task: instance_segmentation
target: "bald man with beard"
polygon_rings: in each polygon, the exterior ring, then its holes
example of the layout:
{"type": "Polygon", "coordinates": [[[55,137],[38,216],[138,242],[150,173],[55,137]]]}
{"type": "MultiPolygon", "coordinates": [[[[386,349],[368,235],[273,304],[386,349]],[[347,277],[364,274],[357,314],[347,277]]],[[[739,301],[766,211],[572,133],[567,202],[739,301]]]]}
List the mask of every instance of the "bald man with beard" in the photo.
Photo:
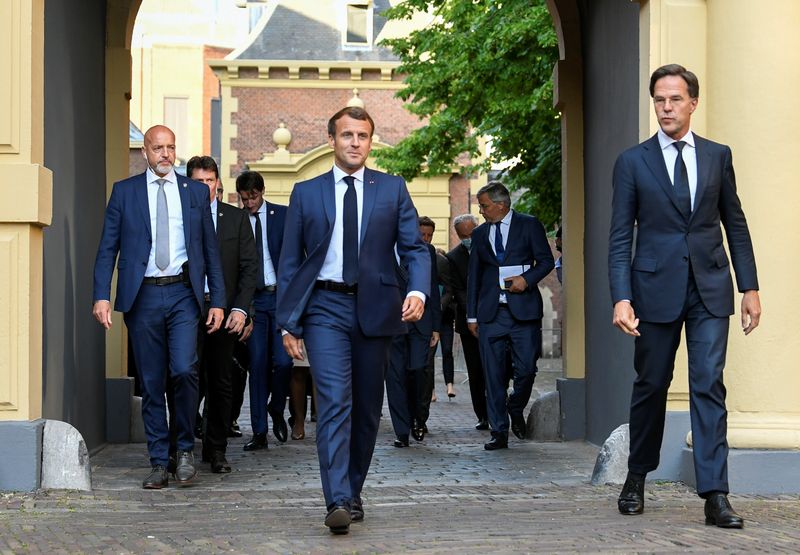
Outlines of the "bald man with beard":
{"type": "Polygon", "coordinates": [[[226,301],[222,270],[210,208],[208,187],[175,173],[175,135],[168,127],[156,125],[145,132],[142,154],[148,165],[146,172],[115,183],[106,209],[103,229],[94,267],[93,316],[106,330],[112,327],[110,288],[115,261],[118,273],[114,310],[123,313],[131,342],[142,391],[142,413],[152,470],[143,483],[144,489],[160,489],[168,485],[169,430],[167,422],[165,395],[167,380],[171,381],[175,398],[174,414],[177,432],[177,465],[174,477],[181,486],[197,476],[193,453],[195,419],[198,394],[197,324],[204,302],[204,284],[207,276],[210,300],[206,325],[208,333],[217,332],[223,320],[226,301]]]}

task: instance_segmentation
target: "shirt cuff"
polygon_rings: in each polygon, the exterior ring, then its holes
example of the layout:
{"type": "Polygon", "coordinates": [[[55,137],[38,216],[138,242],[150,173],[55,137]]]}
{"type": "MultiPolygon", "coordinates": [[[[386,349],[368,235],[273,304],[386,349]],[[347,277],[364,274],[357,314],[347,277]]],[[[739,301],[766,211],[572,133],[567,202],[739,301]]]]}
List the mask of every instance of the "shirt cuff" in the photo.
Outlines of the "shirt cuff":
{"type": "Polygon", "coordinates": [[[411,297],[416,297],[422,300],[424,304],[426,300],[426,295],[423,293],[419,291],[411,291],[407,294],[406,298],[411,297]]]}
{"type": "Polygon", "coordinates": [[[231,312],[239,312],[243,314],[244,314],[247,318],[248,314],[245,310],[238,308],[235,307],[231,309],[231,312]]]}
{"type": "Polygon", "coordinates": [[[477,319],[478,318],[467,318],[467,323],[469,324],[473,324],[478,322],[477,319]]]}

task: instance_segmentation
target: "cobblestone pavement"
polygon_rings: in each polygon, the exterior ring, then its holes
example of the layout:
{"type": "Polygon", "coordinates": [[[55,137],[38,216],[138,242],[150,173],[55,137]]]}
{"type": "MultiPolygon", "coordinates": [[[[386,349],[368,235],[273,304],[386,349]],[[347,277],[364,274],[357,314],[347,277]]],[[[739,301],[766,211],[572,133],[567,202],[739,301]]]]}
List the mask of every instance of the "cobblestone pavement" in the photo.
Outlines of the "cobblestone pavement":
{"type": "MultiPolygon", "coordinates": [[[[139,485],[149,469],[144,444],[107,446],[92,458],[94,492],[51,491],[0,495],[0,553],[375,553],[678,552],[800,552],[800,498],[796,496],[731,496],[733,504],[746,520],[745,530],[727,531],[703,525],[702,501],[682,483],[648,483],[645,515],[625,518],[616,512],[617,486],[593,487],[588,483],[598,449],[583,442],[549,443],[520,442],[513,438],[509,449],[490,453],[481,448],[489,433],[474,430],[467,385],[458,385],[456,399],[448,403],[441,383],[436,384],[440,400],[433,404],[428,437],[404,450],[391,446],[393,437],[386,408],[370,475],[364,491],[366,521],[352,525],[349,536],[331,536],[322,524],[324,513],[313,440],[313,424],[308,423],[306,440],[270,444],[269,450],[245,454],[240,447],[248,436],[231,442],[228,453],[235,470],[229,475],[212,475],[204,464],[194,486],[144,492],[139,485]]],[[[543,361],[537,388],[550,389],[559,372],[558,363],[543,361]]]]}

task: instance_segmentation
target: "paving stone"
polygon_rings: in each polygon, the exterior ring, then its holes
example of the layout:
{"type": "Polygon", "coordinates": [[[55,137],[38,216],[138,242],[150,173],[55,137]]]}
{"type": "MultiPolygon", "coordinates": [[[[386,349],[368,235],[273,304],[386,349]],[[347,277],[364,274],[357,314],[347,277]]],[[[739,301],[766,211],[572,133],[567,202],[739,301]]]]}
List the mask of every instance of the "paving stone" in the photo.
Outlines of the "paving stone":
{"type": "MultiPolygon", "coordinates": [[[[473,429],[474,420],[464,373],[459,374],[456,399],[432,404],[429,436],[405,449],[394,449],[388,412],[385,408],[372,467],[363,493],[366,521],[352,525],[349,536],[332,536],[323,525],[324,509],[313,439],[271,444],[268,450],[249,453],[241,451],[251,430],[245,429],[245,438],[231,440],[228,453],[235,471],[228,475],[213,475],[203,464],[195,486],[146,492],[139,487],[149,468],[145,444],[110,445],[91,458],[94,486],[92,492],[58,491],[0,495],[0,553],[375,553],[518,553],[637,552],[660,553],[691,552],[797,552],[800,541],[800,497],[787,494],[773,496],[731,495],[731,502],[747,521],[742,531],[723,530],[704,525],[703,501],[685,484],[660,482],[647,484],[645,513],[637,517],[622,517],[616,510],[617,485],[591,486],[590,479],[599,448],[581,441],[545,442],[511,440],[509,449],[490,453],[481,447],[490,435],[473,429]]],[[[554,363],[550,377],[540,364],[537,386],[561,373],[554,363]]],[[[437,390],[445,400],[441,374],[437,370],[437,390]]],[[[308,436],[314,437],[314,423],[305,423],[308,436]]],[[[244,414],[239,423],[247,425],[249,418],[244,414]]]]}

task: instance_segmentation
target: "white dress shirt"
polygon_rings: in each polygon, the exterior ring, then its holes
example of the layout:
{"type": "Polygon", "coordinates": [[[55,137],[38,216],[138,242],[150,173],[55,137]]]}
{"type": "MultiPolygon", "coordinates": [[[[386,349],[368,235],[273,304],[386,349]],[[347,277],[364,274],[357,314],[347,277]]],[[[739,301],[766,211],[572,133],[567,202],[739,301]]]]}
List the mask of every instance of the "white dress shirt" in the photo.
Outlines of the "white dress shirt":
{"type": "Polygon", "coordinates": [[[267,203],[263,201],[256,215],[250,214],[249,220],[255,238],[255,230],[256,216],[260,219],[261,223],[262,241],[263,248],[264,272],[265,286],[273,286],[277,284],[277,277],[275,268],[270,255],[267,238],[269,221],[267,213],[267,203]]]}
{"type": "MultiPolygon", "coordinates": [[[[685,141],[686,145],[683,147],[682,154],[684,162],[687,168],[692,210],[694,210],[697,185],[697,163],[695,142],[693,133],[690,131],[679,140],[685,141]]],[[[671,146],[677,141],[668,136],[659,128],[657,135],[666,167],[670,180],[674,184],[674,168],[678,153],[677,147],[671,146]]]]}
{"type": "MultiPolygon", "coordinates": [[[[215,232],[217,228],[217,201],[216,196],[210,205],[210,209],[212,217],[212,221],[214,226],[215,232]]],[[[208,280],[207,275],[204,279],[204,293],[209,294],[210,290],[208,286],[208,280]]]]}
{"type": "MultiPolygon", "coordinates": [[[[509,210],[509,212],[504,216],[500,222],[500,227],[504,251],[506,250],[509,234],[511,219],[512,221],[513,210],[509,210]]],[[[489,242],[492,250],[496,257],[495,239],[496,229],[496,223],[491,223],[489,230],[489,242]]],[[[501,290],[499,297],[499,303],[507,303],[507,298],[505,293],[501,290]]],[[[466,323],[477,323],[477,318],[468,318],[466,323]]]]}
{"type": "Polygon", "coordinates": [[[146,172],[146,179],[152,241],[145,277],[175,276],[181,274],[183,265],[188,259],[185,241],[181,199],[178,189],[178,184],[174,169],[162,178],[156,175],[149,167],[146,172]],[[160,270],[155,263],[157,216],[158,179],[163,179],[167,181],[164,186],[167,201],[169,220],[169,235],[170,263],[164,270],[160,270]]]}
{"type": "MultiPolygon", "coordinates": [[[[344,196],[347,190],[347,185],[343,178],[350,175],[354,178],[354,183],[357,199],[359,248],[361,233],[363,208],[364,172],[366,168],[362,167],[353,174],[348,174],[337,166],[333,165],[333,172],[335,191],[335,218],[331,241],[318,277],[319,280],[332,281],[343,283],[343,213],[344,196]]],[[[410,291],[406,296],[416,296],[424,302],[427,298],[425,294],[419,291],[410,291]]]]}
{"type": "MultiPolygon", "coordinates": [[[[334,165],[333,172],[335,191],[335,218],[331,240],[321,269],[318,278],[320,280],[343,282],[343,210],[344,196],[348,187],[343,178],[349,174],[334,165]]],[[[358,222],[358,229],[359,247],[363,208],[364,166],[352,174],[357,198],[358,222]]]]}

